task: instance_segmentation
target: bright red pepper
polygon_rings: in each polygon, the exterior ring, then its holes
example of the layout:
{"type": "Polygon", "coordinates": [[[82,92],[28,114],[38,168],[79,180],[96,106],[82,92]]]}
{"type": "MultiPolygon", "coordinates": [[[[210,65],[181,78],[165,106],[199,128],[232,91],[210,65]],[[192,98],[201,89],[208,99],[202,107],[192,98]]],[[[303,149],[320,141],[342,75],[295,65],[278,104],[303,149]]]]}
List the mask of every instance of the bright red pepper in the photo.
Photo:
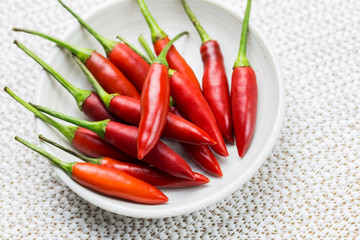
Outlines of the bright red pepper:
{"type": "MultiPolygon", "coordinates": [[[[77,59],[75,59],[81,69],[86,76],[88,80],[100,97],[110,111],[119,118],[133,125],[137,126],[139,125],[141,113],[140,108],[140,101],[136,99],[128,97],[115,94],[110,95],[105,92],[103,88],[99,85],[92,75],[81,62],[77,59]]],[[[171,113],[167,113],[165,126],[161,136],[171,139],[183,142],[197,144],[215,144],[214,140],[211,139],[207,133],[198,127],[194,124],[182,118],[171,113]]],[[[105,118],[98,120],[104,120],[105,118]]]]}
{"type": "MultiPolygon", "coordinates": [[[[202,168],[207,171],[221,177],[223,174],[220,166],[217,160],[212,152],[208,146],[202,145],[196,145],[184,143],[180,143],[185,151],[190,158],[197,164],[202,168]]],[[[179,110],[179,109],[175,107],[172,107],[168,110],[175,114],[179,116],[183,116],[183,115],[179,110]]]]}
{"type": "Polygon", "coordinates": [[[107,55],[111,62],[115,64],[135,86],[141,94],[144,80],[149,69],[150,65],[129,47],[123,43],[110,40],[101,35],[92,28],[81,18],[60,0],[58,0],[61,5],[71,13],[88,32],[94,36],[103,47],[107,55]]]}
{"type": "Polygon", "coordinates": [[[186,2],[186,0],[181,0],[184,8],[191,21],[201,37],[202,43],[200,50],[204,67],[204,72],[202,82],[203,92],[204,96],[213,112],[220,130],[224,139],[231,143],[234,142],[233,138],[230,99],[228,82],[225,69],[223,56],[218,42],[211,39],[199,22],[194,14],[186,2]]]}
{"type": "Polygon", "coordinates": [[[32,112],[43,121],[53,126],[67,139],[69,143],[74,145],[78,150],[87,155],[93,157],[98,157],[105,156],[117,159],[128,162],[138,162],[139,160],[128,155],[106,142],[93,132],[87,129],[79,127],[63,125],[56,121],[46,116],[40,112],[28,103],[24,101],[14,94],[9,88],[5,87],[4,91],[5,90],[8,94],[25,107],[32,112]]]}
{"type": "Polygon", "coordinates": [[[20,31],[36,35],[49,40],[57,44],[57,45],[67,49],[77,56],[85,65],[107,92],[112,93],[117,93],[138,99],[140,99],[140,95],[136,88],[132,84],[125,76],[111,61],[95,51],[95,50],[84,48],[78,47],[55,38],[36,31],[23,29],[14,28],[13,31],[20,31]]]}
{"type": "Polygon", "coordinates": [[[16,140],[47,158],[49,162],[58,167],[76,181],[82,185],[89,188],[107,195],[121,198],[140,203],[149,204],[160,204],[168,201],[168,199],[161,191],[147,183],[120,171],[90,163],[70,162],[66,162],[59,159],[40,148],[18,137],[15,137],[16,140]]]}
{"type": "Polygon", "coordinates": [[[257,107],[257,97],[258,93],[255,71],[252,69],[246,56],[247,36],[250,13],[251,5],[251,0],[248,0],[243,23],[239,53],[234,65],[232,77],[231,94],[232,113],[236,144],[240,158],[244,156],[251,142],[253,134],[255,130],[257,107]]]}
{"type": "Polygon", "coordinates": [[[188,33],[184,32],[176,36],[173,40],[168,43],[156,59],[153,60],[148,73],[145,79],[140,103],[141,115],[139,126],[139,130],[137,142],[138,154],[138,158],[141,159],[153,148],[158,140],[159,140],[166,123],[168,113],[170,97],[170,82],[168,70],[169,66],[166,60],[166,56],[174,41],[188,33]]]}
{"type": "MultiPolygon", "coordinates": [[[[68,116],[41,106],[34,106],[39,110],[53,116],[74,124],[88,129],[94,132],[107,142],[118,148],[131,156],[136,157],[137,155],[137,142],[138,128],[134,126],[131,126],[108,120],[106,120],[95,122],[91,122],[68,116]]],[[[141,160],[174,176],[194,180],[194,175],[188,164],[175,152],[161,141],[158,141],[154,148],[141,160]]]]}
{"type": "Polygon", "coordinates": [[[92,91],[80,89],[76,87],[67,81],[57,72],[49,65],[29,49],[22,44],[15,40],[14,43],[29,56],[35,60],[38,63],[49,73],[61,84],[62,84],[75,99],[80,110],[84,112],[91,120],[97,121],[101,120],[108,119],[115,121],[121,121],[109,112],[104,104],[96,93],[92,91]]]}
{"type": "Polygon", "coordinates": [[[229,156],[223,139],[220,131],[217,125],[216,120],[212,111],[205,99],[200,91],[197,91],[195,86],[186,83],[190,81],[180,73],[174,72],[170,79],[170,87],[171,95],[180,111],[192,122],[208,133],[208,134],[218,143],[210,147],[217,153],[222,156],[229,156]]]}
{"type": "MultiPolygon", "coordinates": [[[[148,9],[144,1],[145,0],[137,0],[141,11],[150,29],[154,48],[156,54],[160,54],[160,53],[169,41],[170,41],[167,35],[158,25],[155,21],[148,9]]],[[[168,52],[167,59],[170,68],[175,70],[183,74],[190,79],[193,84],[195,85],[198,90],[202,90],[196,76],[191,68],[184,59],[179,53],[173,45],[168,52]]]]}
{"type": "Polygon", "coordinates": [[[123,172],[148,183],[154,186],[161,187],[172,188],[187,187],[200,185],[208,183],[209,179],[203,175],[198,173],[194,172],[195,179],[193,180],[178,178],[170,175],[153,167],[143,164],[126,163],[115,159],[106,157],[96,158],[89,158],[79,154],[54,142],[40,135],[39,138],[69,153],[85,161],[105,167],[112,168],[123,172]]]}

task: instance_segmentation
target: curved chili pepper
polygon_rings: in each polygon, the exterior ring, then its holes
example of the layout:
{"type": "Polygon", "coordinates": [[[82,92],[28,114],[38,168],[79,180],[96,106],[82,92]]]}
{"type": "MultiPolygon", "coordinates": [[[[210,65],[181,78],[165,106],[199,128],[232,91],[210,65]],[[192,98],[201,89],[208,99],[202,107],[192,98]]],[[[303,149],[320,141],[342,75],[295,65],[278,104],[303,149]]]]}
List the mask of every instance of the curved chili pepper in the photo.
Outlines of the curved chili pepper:
{"type": "MultiPolygon", "coordinates": [[[[96,134],[107,142],[118,148],[131,156],[136,157],[137,155],[137,150],[136,146],[138,131],[137,127],[126,125],[108,120],[106,120],[95,122],[91,122],[75,118],[49,109],[41,106],[35,106],[36,109],[63,120],[88,129],[96,133],[96,134]]],[[[156,145],[142,160],[147,163],[174,176],[194,180],[194,175],[188,164],[175,152],[161,141],[158,141],[156,145]]]]}
{"type": "Polygon", "coordinates": [[[111,61],[95,51],[95,50],[84,48],[79,47],[65,42],[37,31],[15,28],[12,29],[15,31],[20,31],[39,36],[43,38],[47,39],[68,50],[78,57],[85,65],[107,92],[113,93],[117,93],[138,99],[140,99],[140,95],[136,88],[132,84],[125,76],[111,61]]]}
{"type": "MultiPolygon", "coordinates": [[[[81,62],[79,59],[75,58],[75,60],[78,64],[81,69],[86,76],[89,82],[94,88],[96,92],[97,92],[107,108],[115,115],[119,118],[133,125],[137,126],[139,125],[141,112],[140,111],[140,101],[136,99],[128,97],[115,94],[109,94],[105,92],[105,91],[94,78],[92,75],[81,62]]],[[[167,138],[183,142],[195,144],[215,144],[214,140],[211,139],[207,133],[198,127],[194,124],[182,118],[171,113],[168,113],[165,126],[162,135],[167,138]]]]}
{"type": "Polygon", "coordinates": [[[234,142],[233,135],[230,100],[229,87],[225,69],[223,56],[219,45],[217,41],[211,39],[203,28],[186,2],[186,0],[181,0],[185,11],[201,37],[202,43],[200,50],[204,67],[204,72],[202,82],[203,94],[213,112],[220,130],[225,140],[232,143],[234,142]]]}
{"type": "MultiPolygon", "coordinates": [[[[208,146],[202,145],[196,145],[184,143],[180,143],[182,147],[190,158],[197,164],[202,168],[207,171],[221,177],[223,174],[220,166],[217,160],[212,152],[208,146]]],[[[183,114],[175,107],[170,107],[169,111],[179,116],[183,116],[183,114]]]]}
{"type": "Polygon", "coordinates": [[[147,183],[120,171],[90,163],[72,162],[66,162],[59,159],[40,148],[24,140],[19,137],[15,137],[16,140],[24,145],[37,152],[48,159],[50,163],[51,163],[62,170],[77,182],[84,186],[107,195],[118,197],[140,203],[149,204],[160,204],[168,201],[168,198],[158,189],[147,183]]]}
{"type": "Polygon", "coordinates": [[[76,87],[67,81],[49,65],[45,62],[29,49],[22,44],[15,40],[14,43],[29,56],[33,59],[39,64],[58,81],[61,85],[65,87],[68,91],[75,99],[80,110],[84,112],[91,120],[97,121],[107,119],[114,121],[121,121],[117,118],[107,110],[104,104],[96,93],[92,91],[80,89],[76,87]]]}
{"type": "Polygon", "coordinates": [[[179,72],[174,72],[170,78],[170,89],[171,95],[175,101],[176,105],[185,116],[192,122],[208,133],[211,138],[215,140],[217,144],[210,146],[214,151],[220,155],[225,157],[229,155],[228,154],[225,144],[220,131],[217,125],[216,120],[212,111],[205,99],[200,91],[197,91],[195,86],[188,83],[189,79],[185,77],[179,72]]]}
{"type": "Polygon", "coordinates": [[[79,22],[90,34],[94,36],[103,47],[107,55],[111,62],[115,64],[124,74],[135,86],[141,94],[144,80],[149,70],[149,64],[145,61],[129,47],[123,43],[110,40],[101,35],[92,28],[81,18],[66,5],[60,0],[57,1],[70,13],[76,18],[79,22]]]}
{"type": "MultiPolygon", "coordinates": [[[[152,16],[147,7],[144,0],[137,0],[138,4],[143,15],[150,29],[153,43],[154,49],[158,56],[163,49],[170,40],[167,35],[158,25],[152,16]]],[[[184,59],[179,53],[173,45],[169,51],[166,58],[169,64],[170,68],[182,73],[191,80],[191,82],[195,85],[197,89],[201,91],[201,88],[196,76],[191,68],[184,59]]]]}
{"type": "Polygon", "coordinates": [[[255,129],[257,108],[257,97],[258,93],[255,71],[252,69],[246,56],[247,36],[250,13],[251,5],[251,0],[248,0],[243,22],[240,46],[238,56],[234,64],[232,78],[231,93],[232,113],[236,144],[240,158],[244,156],[251,142],[253,134],[255,129]]]}
{"type": "MultiPolygon", "coordinates": [[[[204,169],[217,175],[222,176],[221,169],[215,157],[207,146],[196,146],[189,144],[182,144],[182,146],[186,151],[191,158],[204,169]]],[[[139,37],[140,42],[146,51],[149,57],[152,59],[155,58],[147,43],[143,38],[139,37]]],[[[183,117],[184,114],[180,111],[179,106],[173,106],[168,110],[178,116],[183,117]]],[[[193,101],[198,102],[199,107],[201,103],[206,105],[206,101],[204,101],[201,94],[199,95],[194,95],[193,101]]],[[[171,69],[169,70],[170,78],[170,83],[172,84],[173,75],[177,72],[171,69]]],[[[171,90],[177,90],[179,86],[175,86],[178,81],[174,80],[175,82],[174,86],[171,85],[171,90]]],[[[183,102],[180,98],[180,107],[186,105],[186,102],[183,102]]],[[[186,91],[186,88],[184,88],[184,85],[180,86],[180,91],[186,91]]],[[[180,77],[185,77],[179,74],[177,80],[180,77]]],[[[187,92],[188,97],[192,92],[187,92]]],[[[185,87],[188,80],[185,80],[185,87]]],[[[201,118],[207,117],[202,115],[201,118]]],[[[187,100],[191,99],[189,96],[187,100]]],[[[205,109],[209,109],[206,106],[205,109]]],[[[137,51],[139,50],[134,50],[137,51]]]]}
{"type": "Polygon", "coordinates": [[[56,121],[46,116],[14,94],[9,88],[5,87],[4,90],[13,98],[33,113],[44,122],[49,124],[56,128],[68,141],[71,144],[80,151],[85,154],[92,157],[98,157],[105,156],[117,159],[128,162],[139,162],[139,160],[128,155],[106,142],[93,132],[87,129],[79,127],[63,125],[56,121]]]}
{"type": "Polygon", "coordinates": [[[194,172],[195,179],[193,180],[179,178],[172,176],[153,167],[143,164],[139,164],[127,163],[119,161],[115,159],[106,157],[96,158],[90,158],[75,152],[48,139],[41,135],[38,135],[40,139],[49,143],[79,158],[85,161],[105,167],[116,169],[148,183],[154,186],[161,187],[172,188],[187,187],[200,185],[208,183],[210,181],[208,178],[201,174],[194,172]]]}
{"type": "Polygon", "coordinates": [[[183,32],[170,41],[164,48],[157,58],[153,60],[148,73],[145,79],[140,103],[141,115],[139,126],[139,130],[137,142],[138,154],[137,158],[141,159],[153,148],[158,140],[159,140],[165,125],[168,113],[170,94],[170,83],[168,70],[169,66],[166,60],[166,56],[173,43],[183,35],[188,34],[187,32],[183,32]]]}

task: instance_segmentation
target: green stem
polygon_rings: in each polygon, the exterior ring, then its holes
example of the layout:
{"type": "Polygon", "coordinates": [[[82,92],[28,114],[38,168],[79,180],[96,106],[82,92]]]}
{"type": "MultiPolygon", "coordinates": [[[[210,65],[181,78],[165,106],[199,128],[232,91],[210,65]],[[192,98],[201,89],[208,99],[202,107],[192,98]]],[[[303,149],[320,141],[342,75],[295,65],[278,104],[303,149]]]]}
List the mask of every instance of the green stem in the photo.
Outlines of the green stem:
{"type": "Polygon", "coordinates": [[[95,50],[84,48],[79,47],[63,41],[53,37],[37,31],[25,29],[15,28],[13,28],[13,31],[18,31],[27,33],[39,36],[46,39],[51,41],[64,48],[70,51],[78,57],[84,64],[87,60],[95,50]]]}
{"type": "Polygon", "coordinates": [[[187,0],[181,0],[182,3],[185,11],[193,24],[198,32],[200,36],[202,43],[203,44],[211,39],[207,33],[197,19],[195,15],[190,8],[186,1],[187,0]]]}
{"type": "Polygon", "coordinates": [[[78,128],[78,127],[71,126],[67,126],[59,123],[52,119],[46,116],[40,112],[35,108],[28,103],[23,100],[14,93],[7,87],[3,89],[14,99],[26,108],[32,112],[38,117],[45,122],[53,126],[54,127],[64,135],[71,144],[75,136],[75,133],[78,128]]]}
{"type": "Polygon", "coordinates": [[[152,51],[150,47],[146,41],[143,35],[141,33],[138,38],[138,39],[142,46],[145,50],[148,56],[150,57],[151,61],[155,59],[156,57],[152,51]]]}
{"type": "Polygon", "coordinates": [[[167,36],[167,35],[158,25],[151,14],[146,5],[144,0],[137,0],[138,4],[143,15],[149,27],[151,32],[152,41],[154,44],[157,40],[166,38],[167,36]]]}
{"type": "Polygon", "coordinates": [[[246,67],[250,66],[250,64],[246,56],[247,41],[247,37],[249,21],[251,5],[251,0],[247,0],[247,4],[243,21],[241,37],[240,46],[237,58],[234,64],[234,68],[239,67],[246,67]]]}
{"type": "Polygon", "coordinates": [[[56,147],[61,149],[66,152],[72,155],[85,161],[85,162],[89,162],[95,164],[100,165],[103,158],[90,158],[80,154],[74,151],[59,144],[47,138],[40,134],[38,138],[56,147]]]}
{"type": "Polygon", "coordinates": [[[17,136],[16,135],[15,140],[16,140],[29,148],[47,158],[49,161],[51,163],[58,167],[70,176],[72,175],[72,169],[76,162],[73,162],[71,163],[63,161],[50,154],[44,150],[32,144],[17,136]]]}
{"type": "Polygon", "coordinates": [[[107,55],[109,54],[118,43],[119,42],[113,41],[101,35],[92,28],[81,18],[66,5],[60,0],[57,1],[69,12],[69,13],[73,15],[86,30],[93,36],[94,36],[103,47],[107,55]]]}
{"type": "Polygon", "coordinates": [[[75,99],[80,110],[82,110],[82,108],[83,104],[86,100],[92,93],[92,91],[80,89],[76,87],[67,81],[49,65],[44,61],[40,58],[33,52],[22,44],[15,40],[14,43],[22,50],[39,64],[49,73],[72,94],[75,99]]]}
{"type": "Polygon", "coordinates": [[[159,63],[164,65],[168,67],[166,68],[169,68],[168,63],[166,59],[167,54],[174,42],[180,38],[181,37],[188,34],[189,33],[185,31],[175,36],[175,38],[174,38],[168,42],[156,59],[153,60],[153,63],[159,63]]]}
{"type": "Polygon", "coordinates": [[[110,120],[109,119],[101,121],[93,122],[83,120],[69,116],[64,114],[39,105],[31,104],[34,107],[38,110],[42,112],[46,113],[52,116],[63,120],[72,123],[76,125],[90,130],[96,133],[96,134],[102,138],[104,138],[106,131],[106,127],[108,123],[110,120]]]}
{"type": "Polygon", "coordinates": [[[137,54],[143,59],[150,65],[151,65],[151,60],[147,57],[138,49],[124,38],[120,36],[117,36],[117,38],[129,47],[137,54]]]}
{"type": "Polygon", "coordinates": [[[95,91],[99,96],[107,108],[111,107],[110,106],[110,103],[113,97],[114,97],[120,94],[108,94],[101,86],[97,81],[95,78],[82,62],[76,57],[74,57],[74,59],[82,71],[85,75],[90,84],[92,85],[95,90],[95,91]]]}

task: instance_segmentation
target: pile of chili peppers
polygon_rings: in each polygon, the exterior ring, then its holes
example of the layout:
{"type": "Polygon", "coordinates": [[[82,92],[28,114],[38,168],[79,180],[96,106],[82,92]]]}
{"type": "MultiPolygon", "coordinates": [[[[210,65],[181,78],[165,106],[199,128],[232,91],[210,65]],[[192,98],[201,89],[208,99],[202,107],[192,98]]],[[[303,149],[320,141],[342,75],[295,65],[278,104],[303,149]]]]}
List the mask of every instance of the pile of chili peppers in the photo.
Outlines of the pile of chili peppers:
{"type": "Polygon", "coordinates": [[[144,0],[137,0],[140,9],[150,29],[153,46],[156,57],[142,35],[138,38],[146,51],[147,57],[122,37],[118,37],[121,41],[114,41],[103,37],[60,0],[57,1],[78,20],[81,25],[103,46],[107,56],[103,56],[94,50],[73,45],[56,38],[37,31],[17,28],[12,29],[43,37],[72,53],[75,61],[93,87],[93,91],[78,88],[68,81],[27,47],[15,40],[15,44],[49,73],[73,96],[79,108],[91,121],[81,120],[39,105],[27,103],[8,88],[4,89],[10,96],[46,123],[58,130],[82,155],[40,135],[40,139],[73,155],[84,161],[70,163],[59,159],[40,148],[19,137],[16,140],[47,158],[49,162],[62,170],[79,184],[104,194],[144,204],[160,204],[168,201],[168,197],[157,188],[174,188],[195,186],[205,184],[210,181],[206,176],[193,171],[185,160],[160,139],[165,138],[180,142],[184,150],[195,163],[208,172],[221,177],[222,173],[220,166],[213,152],[224,157],[229,156],[225,141],[232,145],[235,141],[239,156],[243,157],[250,145],[255,128],[257,105],[257,86],[255,73],[251,67],[246,56],[247,36],[251,4],[251,0],[247,0],[247,4],[242,29],[239,52],[234,64],[230,92],[225,69],[223,56],[218,42],[210,37],[199,22],[185,0],[180,0],[186,13],[200,35],[201,41],[200,51],[204,67],[202,82],[202,89],[192,69],[172,44],[188,32],[180,33],[171,40],[159,26],[149,11],[144,0]],[[77,126],[63,125],[47,115],[72,123],[77,126]]]}

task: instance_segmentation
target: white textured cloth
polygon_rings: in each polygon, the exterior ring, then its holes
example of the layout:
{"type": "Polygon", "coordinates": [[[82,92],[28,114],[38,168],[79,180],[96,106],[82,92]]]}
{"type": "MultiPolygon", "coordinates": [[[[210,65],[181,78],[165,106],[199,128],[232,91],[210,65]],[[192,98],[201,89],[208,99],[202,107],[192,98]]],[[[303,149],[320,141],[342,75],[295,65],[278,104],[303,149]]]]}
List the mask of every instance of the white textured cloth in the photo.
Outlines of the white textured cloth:
{"type": "MultiPolygon", "coordinates": [[[[137,219],[116,215],[96,207],[79,197],[63,184],[49,166],[45,159],[16,143],[12,138],[17,134],[38,143],[34,125],[34,116],[12,100],[2,91],[0,95],[0,239],[220,239],[265,239],[269,238],[284,239],[294,238],[315,239],[352,239],[359,235],[360,195],[359,153],[360,149],[360,28],[360,0],[254,0],[251,15],[251,24],[256,25],[270,42],[278,56],[286,85],[287,114],[280,138],[266,162],[252,179],[233,194],[222,201],[207,208],[187,215],[161,219],[137,219]]],[[[46,57],[53,45],[44,41],[38,41],[10,31],[13,26],[44,30],[48,33],[59,36],[71,24],[75,24],[75,20],[61,8],[56,1],[28,0],[0,0],[0,87],[9,86],[25,99],[34,101],[40,67],[13,45],[13,40],[17,38],[36,51],[42,57],[46,57]]],[[[83,13],[106,1],[100,0],[71,1],[71,7],[79,13],[83,13]]],[[[238,9],[242,15],[245,5],[245,0],[219,0],[238,9]]]]}

